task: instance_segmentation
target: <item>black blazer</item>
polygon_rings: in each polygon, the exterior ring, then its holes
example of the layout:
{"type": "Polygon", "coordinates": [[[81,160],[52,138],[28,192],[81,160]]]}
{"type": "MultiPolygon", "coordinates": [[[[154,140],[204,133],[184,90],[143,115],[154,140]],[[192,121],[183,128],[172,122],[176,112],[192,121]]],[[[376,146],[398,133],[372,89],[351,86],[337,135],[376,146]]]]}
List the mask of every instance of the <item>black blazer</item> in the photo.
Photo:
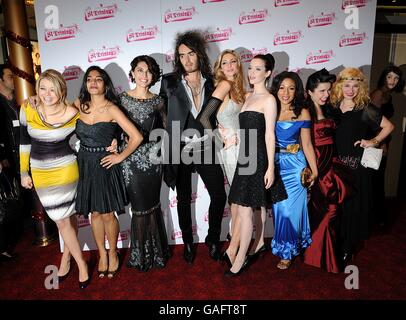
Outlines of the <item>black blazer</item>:
{"type": "MultiPolygon", "coordinates": [[[[176,184],[178,164],[172,163],[174,152],[178,153],[179,157],[174,157],[180,159],[180,145],[178,146],[177,150],[172,150],[172,140],[176,138],[179,143],[181,136],[174,137],[172,130],[172,121],[180,121],[180,135],[185,127],[185,125],[191,111],[192,105],[182,82],[181,77],[174,73],[164,74],[161,81],[160,95],[164,100],[167,117],[166,129],[169,136],[168,146],[170,150],[165,150],[164,159],[164,180],[168,186],[174,189],[176,184]]],[[[205,80],[204,89],[204,100],[202,106],[202,111],[205,107],[207,102],[211,96],[214,90],[213,79],[209,78],[205,80]]]]}

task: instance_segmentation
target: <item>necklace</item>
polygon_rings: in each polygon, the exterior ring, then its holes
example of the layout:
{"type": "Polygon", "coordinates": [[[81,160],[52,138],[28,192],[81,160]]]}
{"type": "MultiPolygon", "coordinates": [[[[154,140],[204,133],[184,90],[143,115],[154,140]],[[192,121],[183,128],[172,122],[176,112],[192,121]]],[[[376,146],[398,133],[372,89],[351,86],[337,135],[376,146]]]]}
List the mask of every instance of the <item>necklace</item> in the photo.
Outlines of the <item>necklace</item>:
{"type": "Polygon", "coordinates": [[[98,111],[100,113],[104,113],[107,109],[108,103],[109,105],[109,100],[106,100],[106,103],[104,105],[100,105],[96,107],[96,106],[93,107],[95,111],[98,111]]]}
{"type": "Polygon", "coordinates": [[[192,95],[196,97],[197,96],[201,94],[201,83],[200,78],[196,81],[192,81],[188,79],[186,79],[187,84],[191,90],[192,91],[192,95]]]}

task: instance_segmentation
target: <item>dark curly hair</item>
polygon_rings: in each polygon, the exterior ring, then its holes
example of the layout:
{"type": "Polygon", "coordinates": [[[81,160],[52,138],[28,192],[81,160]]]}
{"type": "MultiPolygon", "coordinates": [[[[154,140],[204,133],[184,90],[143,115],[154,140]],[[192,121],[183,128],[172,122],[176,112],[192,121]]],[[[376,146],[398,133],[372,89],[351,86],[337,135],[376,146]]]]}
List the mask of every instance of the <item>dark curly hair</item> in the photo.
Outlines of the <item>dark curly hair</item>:
{"type": "Polygon", "coordinates": [[[183,33],[178,33],[176,37],[175,43],[174,62],[174,73],[179,76],[186,75],[184,68],[180,60],[180,56],[178,51],[179,47],[183,44],[192,50],[197,54],[200,72],[201,72],[204,78],[212,78],[212,72],[210,62],[208,56],[206,52],[207,44],[201,31],[197,30],[190,30],[183,33]]]}
{"type": "Polygon", "coordinates": [[[129,76],[131,80],[131,82],[135,83],[135,80],[132,74],[132,73],[140,62],[144,62],[147,64],[148,68],[152,75],[152,80],[149,86],[147,87],[151,88],[156,82],[158,82],[162,74],[162,71],[159,66],[155,59],[147,55],[139,55],[132,60],[130,66],[131,64],[131,69],[129,73],[129,76]]]}
{"type": "MultiPolygon", "coordinates": [[[[320,70],[315,72],[308,77],[306,84],[306,93],[308,93],[308,91],[314,92],[314,90],[318,87],[320,83],[329,83],[332,85],[336,80],[336,76],[333,74],[331,74],[324,68],[320,70]]],[[[314,103],[309,94],[307,94],[307,97],[306,102],[313,122],[317,121],[317,116],[316,109],[314,103]]]]}
{"type": "Polygon", "coordinates": [[[400,68],[392,64],[389,64],[381,73],[378,82],[377,87],[379,88],[383,88],[386,84],[386,76],[391,72],[392,72],[399,76],[399,80],[397,84],[392,90],[392,91],[397,92],[402,92],[404,88],[405,84],[405,79],[403,78],[403,74],[400,68]]]}
{"type": "Polygon", "coordinates": [[[276,99],[277,102],[278,114],[279,115],[281,109],[280,105],[280,101],[277,95],[279,89],[282,82],[287,78],[293,80],[295,84],[295,94],[294,98],[292,102],[293,111],[296,116],[292,119],[297,119],[300,115],[303,108],[306,108],[304,90],[302,82],[299,76],[294,72],[283,71],[277,75],[274,79],[270,90],[276,99]]]}
{"type": "Polygon", "coordinates": [[[103,80],[105,89],[105,93],[104,94],[106,99],[119,107],[120,103],[115,89],[111,79],[107,72],[98,66],[93,65],[88,68],[85,73],[83,79],[79,95],[80,105],[80,110],[85,113],[88,113],[88,109],[91,108],[89,104],[91,99],[90,95],[87,89],[87,79],[91,71],[97,71],[100,75],[103,80]]]}

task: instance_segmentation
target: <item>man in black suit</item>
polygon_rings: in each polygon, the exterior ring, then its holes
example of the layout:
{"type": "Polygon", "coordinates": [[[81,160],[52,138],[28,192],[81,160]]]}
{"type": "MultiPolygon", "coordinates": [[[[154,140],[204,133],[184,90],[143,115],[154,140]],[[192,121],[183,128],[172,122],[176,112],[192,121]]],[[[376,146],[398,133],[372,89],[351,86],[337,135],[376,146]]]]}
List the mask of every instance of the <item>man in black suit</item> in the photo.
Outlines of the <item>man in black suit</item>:
{"type": "MultiPolygon", "coordinates": [[[[177,190],[177,207],[179,223],[184,244],[184,258],[189,264],[193,263],[195,252],[193,241],[193,236],[191,212],[191,174],[195,171],[199,174],[205,184],[210,197],[209,218],[209,228],[205,243],[209,249],[210,257],[217,261],[220,257],[219,241],[221,230],[221,224],[226,198],[224,186],[224,176],[214,149],[214,144],[209,135],[205,134],[203,126],[196,118],[204,108],[214,89],[209,60],[206,51],[205,42],[201,33],[197,31],[189,31],[177,35],[175,49],[174,72],[162,76],[160,95],[165,99],[167,115],[167,124],[166,128],[169,135],[169,163],[164,164],[164,179],[168,186],[177,190]]],[[[215,122],[211,126],[215,128],[215,122]]]]}

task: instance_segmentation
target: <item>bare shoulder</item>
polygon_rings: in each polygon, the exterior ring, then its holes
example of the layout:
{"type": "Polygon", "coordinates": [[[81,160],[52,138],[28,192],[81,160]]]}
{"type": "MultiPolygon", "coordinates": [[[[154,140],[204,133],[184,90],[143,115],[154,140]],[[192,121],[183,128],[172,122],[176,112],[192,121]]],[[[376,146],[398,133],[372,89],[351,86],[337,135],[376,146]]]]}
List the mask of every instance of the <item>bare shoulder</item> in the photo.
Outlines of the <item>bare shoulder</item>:
{"type": "Polygon", "coordinates": [[[311,120],[310,113],[308,109],[304,108],[301,111],[300,118],[299,116],[300,120],[311,120]]]}
{"type": "Polygon", "coordinates": [[[73,116],[74,115],[78,113],[78,108],[72,103],[68,103],[67,108],[67,113],[68,113],[73,116]]]}
{"type": "Polygon", "coordinates": [[[218,88],[222,90],[227,90],[228,92],[231,88],[231,85],[229,81],[223,80],[219,82],[216,88],[218,88]]]}
{"type": "Polygon", "coordinates": [[[116,104],[109,102],[106,106],[106,110],[109,112],[120,112],[120,110],[118,106],[116,104]]]}
{"type": "Polygon", "coordinates": [[[76,98],[72,104],[75,108],[80,109],[80,101],[78,97],[77,100],[76,98]]]}

